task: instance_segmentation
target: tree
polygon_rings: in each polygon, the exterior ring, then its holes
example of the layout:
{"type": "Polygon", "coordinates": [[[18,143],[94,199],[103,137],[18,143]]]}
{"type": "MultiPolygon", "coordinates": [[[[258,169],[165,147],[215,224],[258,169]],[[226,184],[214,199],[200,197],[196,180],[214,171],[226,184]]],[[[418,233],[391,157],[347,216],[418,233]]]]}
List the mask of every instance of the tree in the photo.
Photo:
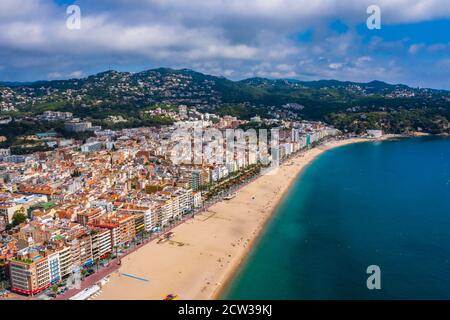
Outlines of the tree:
{"type": "Polygon", "coordinates": [[[71,172],[71,177],[74,178],[79,177],[81,176],[81,172],[77,169],[72,173],[71,172]]]}
{"type": "Polygon", "coordinates": [[[55,297],[56,297],[56,296],[58,293],[59,289],[58,284],[57,286],[56,284],[52,286],[51,290],[55,297]]]}
{"type": "Polygon", "coordinates": [[[87,276],[86,275],[88,274],[88,271],[85,269],[82,269],[81,272],[81,274],[83,278],[87,276]]]}
{"type": "Polygon", "coordinates": [[[17,211],[18,212],[15,212],[13,216],[12,221],[13,226],[15,226],[19,225],[24,222],[25,222],[27,218],[25,214],[21,212],[17,211]]]}

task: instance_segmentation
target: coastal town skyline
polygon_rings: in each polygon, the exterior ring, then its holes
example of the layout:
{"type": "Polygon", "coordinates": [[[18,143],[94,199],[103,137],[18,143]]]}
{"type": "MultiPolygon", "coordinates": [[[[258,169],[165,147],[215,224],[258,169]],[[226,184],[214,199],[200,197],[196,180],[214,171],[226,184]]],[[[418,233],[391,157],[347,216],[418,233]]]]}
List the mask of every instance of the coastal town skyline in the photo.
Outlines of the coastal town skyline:
{"type": "MultiPolygon", "coordinates": [[[[73,139],[59,139],[53,132],[38,134],[39,138],[49,142],[53,140],[57,145],[55,152],[29,155],[12,155],[9,149],[2,149],[0,158],[3,175],[0,214],[0,230],[2,234],[2,284],[15,293],[30,296],[55,293],[67,298],[77,299],[83,295],[92,296],[81,289],[98,291],[87,285],[100,276],[105,279],[120,266],[120,261],[145,243],[159,238],[158,243],[166,241],[184,246],[177,238],[168,237],[168,230],[204,211],[219,200],[233,200],[237,195],[236,188],[256,178],[264,167],[273,170],[272,162],[285,161],[297,153],[337,135],[338,131],[319,122],[304,122],[286,123],[277,134],[276,144],[270,142],[270,162],[263,161],[266,151],[260,145],[269,143],[259,138],[256,152],[250,138],[241,144],[238,136],[235,145],[218,146],[217,133],[228,132],[250,122],[229,116],[221,117],[180,106],[177,112],[156,108],[152,113],[169,115],[178,121],[173,125],[160,128],[140,128],[115,131],[94,126],[90,121],[74,118],[71,113],[47,111],[42,115],[49,121],[65,120],[65,130],[75,133],[91,132],[95,135],[83,142],[73,139]],[[174,152],[180,152],[179,147],[187,137],[188,145],[200,143],[186,162],[174,164],[174,152]],[[197,130],[207,130],[201,133],[200,141],[194,141],[197,130]],[[200,161],[189,161],[195,157],[200,155],[200,161]],[[212,139],[208,131],[214,132],[216,139],[212,139]],[[210,161],[223,157],[228,161],[210,161]]],[[[279,121],[254,117],[251,122],[271,125],[279,121]]],[[[213,287],[210,295],[214,295],[218,287],[213,287]]],[[[278,170],[275,176],[280,179],[278,170]]],[[[152,294],[163,295],[158,291],[152,294]]]]}
{"type": "Polygon", "coordinates": [[[159,305],[167,315],[208,317],[244,315],[268,318],[281,311],[274,300],[345,300],[450,299],[450,205],[448,198],[450,183],[450,32],[450,7],[447,0],[109,0],[0,0],[0,301],[115,300],[187,300],[159,305]],[[221,300],[210,303],[190,300],[221,300]]]}

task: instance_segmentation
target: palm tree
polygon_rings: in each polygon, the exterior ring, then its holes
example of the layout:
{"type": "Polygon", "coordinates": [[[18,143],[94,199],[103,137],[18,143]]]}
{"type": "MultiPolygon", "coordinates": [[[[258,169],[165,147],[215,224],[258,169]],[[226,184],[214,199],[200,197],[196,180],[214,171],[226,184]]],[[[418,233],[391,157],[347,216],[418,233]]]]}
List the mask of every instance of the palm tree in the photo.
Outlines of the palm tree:
{"type": "Polygon", "coordinates": [[[100,259],[96,259],[94,263],[96,266],[96,270],[98,273],[99,267],[100,259]]]}
{"type": "Polygon", "coordinates": [[[54,284],[51,289],[51,290],[55,297],[56,297],[56,294],[57,296],[59,290],[58,285],[54,284]]]}

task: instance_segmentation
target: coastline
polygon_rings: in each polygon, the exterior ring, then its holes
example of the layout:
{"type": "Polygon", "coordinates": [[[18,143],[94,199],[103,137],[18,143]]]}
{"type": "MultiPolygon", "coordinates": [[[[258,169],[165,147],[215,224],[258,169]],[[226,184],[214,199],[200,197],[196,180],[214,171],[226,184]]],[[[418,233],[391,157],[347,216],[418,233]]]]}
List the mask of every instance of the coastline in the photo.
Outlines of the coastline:
{"type": "MultiPolygon", "coordinates": [[[[349,139],[329,142],[304,152],[281,165],[275,175],[263,175],[241,189],[236,197],[228,201],[219,202],[201,214],[174,229],[174,239],[163,244],[157,244],[155,240],[123,259],[121,269],[111,275],[111,281],[102,288],[102,292],[94,299],[161,299],[169,293],[176,294],[182,299],[218,299],[233,278],[255,244],[279,204],[305,167],[325,151],[350,144],[378,140],[359,138],[349,139]],[[144,282],[126,276],[131,275],[149,280],[144,282]]],[[[390,136],[379,140],[391,139],[390,136]]]]}
{"type": "MultiPolygon", "coordinates": [[[[220,299],[223,294],[233,280],[242,265],[248,257],[251,251],[262,235],[263,232],[269,222],[274,215],[277,208],[284,199],[294,183],[298,178],[305,168],[307,166],[315,160],[321,154],[329,150],[350,144],[374,141],[373,139],[357,138],[351,138],[349,139],[337,141],[319,146],[305,152],[309,152],[315,149],[322,150],[316,154],[301,166],[294,176],[289,180],[281,194],[278,195],[276,203],[271,207],[265,220],[259,227],[259,231],[251,241],[247,249],[243,254],[239,262],[234,267],[229,269],[227,274],[224,276],[224,280],[221,286],[218,286],[216,290],[210,298],[214,300],[220,299]]],[[[388,136],[377,140],[380,141],[388,140],[397,138],[398,137],[388,136]]],[[[291,162],[300,160],[302,155],[298,155],[294,159],[288,160],[291,162]]]]}

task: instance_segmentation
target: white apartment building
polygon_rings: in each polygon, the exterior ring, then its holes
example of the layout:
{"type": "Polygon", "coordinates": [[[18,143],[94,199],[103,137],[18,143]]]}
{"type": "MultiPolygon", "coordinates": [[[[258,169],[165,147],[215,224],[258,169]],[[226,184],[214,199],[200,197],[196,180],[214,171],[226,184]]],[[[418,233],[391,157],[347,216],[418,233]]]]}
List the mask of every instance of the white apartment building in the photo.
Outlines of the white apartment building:
{"type": "Polygon", "coordinates": [[[92,143],[87,143],[81,146],[81,151],[85,153],[96,151],[98,151],[102,149],[103,145],[101,142],[90,142],[92,143]]]}
{"type": "Polygon", "coordinates": [[[196,208],[200,208],[202,205],[202,200],[201,193],[199,192],[194,192],[193,195],[193,207],[196,208]]]}
{"type": "Polygon", "coordinates": [[[71,252],[71,251],[70,247],[65,246],[60,250],[58,251],[59,257],[59,261],[60,267],[59,265],[60,270],[61,278],[69,275],[72,273],[73,267],[71,252]]]}
{"type": "Polygon", "coordinates": [[[177,197],[179,198],[179,206],[181,214],[185,214],[191,211],[193,207],[193,192],[190,188],[189,190],[184,189],[180,189],[177,193],[177,197]]]}
{"type": "Polygon", "coordinates": [[[158,226],[163,227],[169,224],[169,220],[173,217],[172,203],[172,199],[161,199],[161,198],[157,200],[158,204],[156,207],[156,211],[158,220],[158,226]]]}
{"type": "Polygon", "coordinates": [[[100,259],[104,255],[112,252],[112,246],[111,231],[107,229],[103,229],[100,228],[93,230],[91,234],[92,248],[92,256],[94,261],[96,261],[100,259]]]}

